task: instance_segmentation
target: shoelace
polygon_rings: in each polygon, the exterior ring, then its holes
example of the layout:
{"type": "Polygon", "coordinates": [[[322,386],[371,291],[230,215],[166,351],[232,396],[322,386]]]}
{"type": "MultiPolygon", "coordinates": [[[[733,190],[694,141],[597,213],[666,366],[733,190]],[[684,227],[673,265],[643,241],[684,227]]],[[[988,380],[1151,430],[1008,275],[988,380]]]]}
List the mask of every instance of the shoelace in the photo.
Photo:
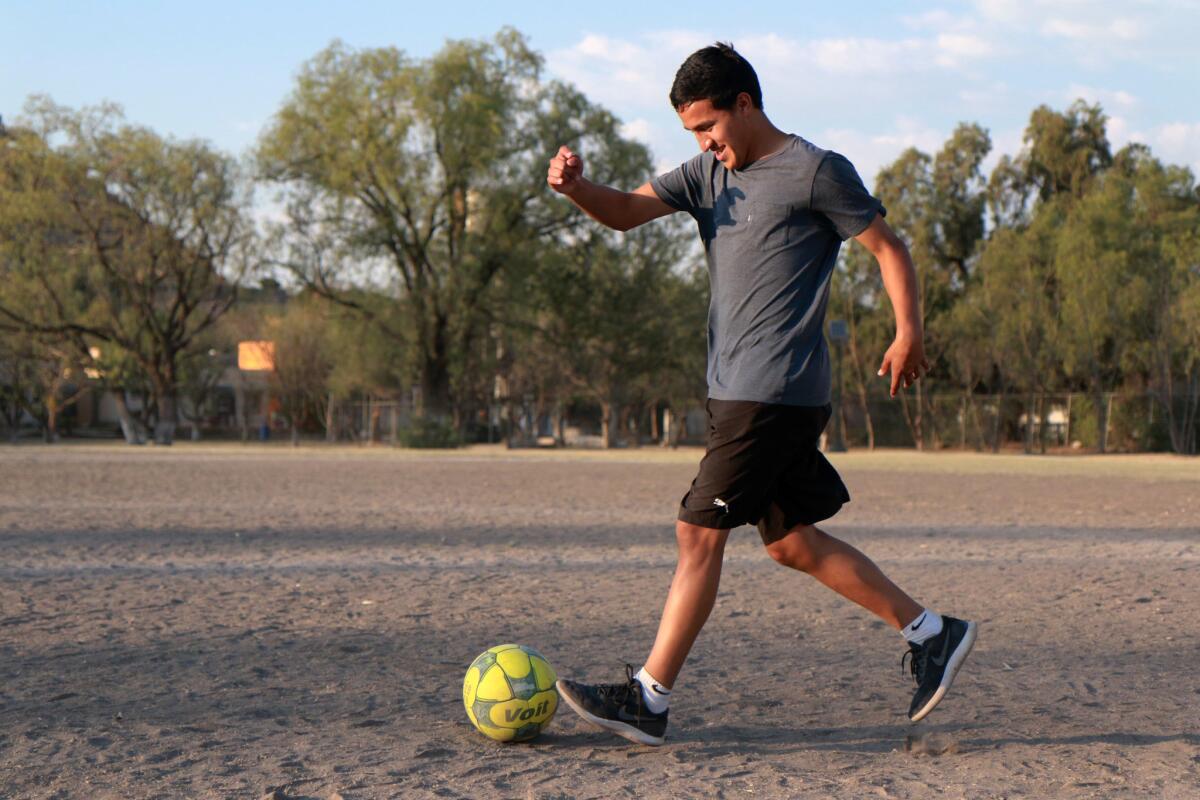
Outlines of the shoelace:
{"type": "Polygon", "coordinates": [[[628,698],[631,691],[637,691],[640,700],[640,686],[635,678],[633,666],[627,663],[625,667],[627,678],[627,683],[606,684],[596,685],[595,692],[602,697],[611,697],[620,704],[624,704],[628,698]]]}
{"type": "Polygon", "coordinates": [[[905,670],[905,660],[909,659],[909,667],[915,683],[920,685],[924,677],[927,667],[929,655],[928,649],[921,645],[915,644],[910,644],[910,649],[902,656],[901,663],[902,675],[905,670]]]}

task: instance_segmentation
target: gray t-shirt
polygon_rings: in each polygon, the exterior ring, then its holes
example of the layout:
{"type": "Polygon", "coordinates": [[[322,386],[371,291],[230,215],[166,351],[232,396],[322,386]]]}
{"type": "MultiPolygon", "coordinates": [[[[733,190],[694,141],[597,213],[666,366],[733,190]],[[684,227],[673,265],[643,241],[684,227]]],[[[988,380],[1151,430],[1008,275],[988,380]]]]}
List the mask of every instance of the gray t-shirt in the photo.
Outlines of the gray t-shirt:
{"type": "Polygon", "coordinates": [[[650,182],[658,197],[675,209],[688,212],[696,221],[705,249],[710,279],[711,297],[708,321],[708,388],[710,398],[808,406],[826,405],[830,398],[830,367],[823,326],[832,273],[842,241],[861,233],[886,208],[867,191],[851,163],[841,155],[817,147],[795,135],[783,150],[737,170],[729,170],[708,151],[650,182]]]}

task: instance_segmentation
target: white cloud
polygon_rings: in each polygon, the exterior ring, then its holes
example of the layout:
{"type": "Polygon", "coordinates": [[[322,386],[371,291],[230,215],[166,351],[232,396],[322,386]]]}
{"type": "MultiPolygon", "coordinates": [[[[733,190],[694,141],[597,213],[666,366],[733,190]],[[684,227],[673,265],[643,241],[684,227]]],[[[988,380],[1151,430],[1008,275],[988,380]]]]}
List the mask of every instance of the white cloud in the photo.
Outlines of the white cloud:
{"type": "Polygon", "coordinates": [[[947,137],[947,133],[921,124],[915,119],[900,117],[893,121],[887,132],[871,133],[856,130],[832,128],[824,130],[811,141],[819,146],[837,151],[848,158],[855,166],[866,185],[872,186],[880,169],[894,161],[908,148],[913,147],[931,155],[941,148],[947,137]]]}
{"type": "Polygon", "coordinates": [[[917,39],[894,41],[866,38],[843,38],[819,40],[807,43],[807,50],[814,66],[827,73],[845,75],[872,75],[893,70],[918,61],[927,50],[917,39]]]}
{"type": "Polygon", "coordinates": [[[995,49],[991,43],[981,37],[971,34],[960,34],[944,33],[938,35],[936,41],[938,52],[936,61],[940,66],[949,67],[954,67],[964,61],[986,58],[994,54],[995,49]]]}
{"type": "Polygon", "coordinates": [[[1129,121],[1121,116],[1114,116],[1109,119],[1106,129],[1112,150],[1116,151],[1130,143],[1146,144],[1154,156],[1164,163],[1190,167],[1195,175],[1200,176],[1200,122],[1171,122],[1155,126],[1145,130],[1134,129],[1129,121]]]}
{"type": "MultiPolygon", "coordinates": [[[[590,34],[546,55],[549,72],[574,83],[589,96],[627,120],[622,133],[650,145],[659,167],[674,166],[695,154],[695,141],[682,131],[665,98],[676,70],[687,54],[718,39],[731,40],[754,64],[762,81],[769,115],[777,125],[847,154],[867,180],[909,146],[935,153],[958,120],[977,120],[990,129],[995,149],[985,165],[989,171],[1001,154],[1018,153],[1029,112],[1040,102],[1061,109],[1077,98],[1101,104],[1110,117],[1110,139],[1116,148],[1130,141],[1146,141],[1164,160],[1197,165],[1200,136],[1192,122],[1166,124],[1153,113],[1162,105],[1161,92],[1136,70],[1120,70],[1114,80],[1078,68],[1082,65],[1104,65],[1133,60],[1157,74],[1187,75],[1196,65],[1194,52],[1177,47],[1186,37],[1190,16],[1170,7],[1172,0],[1129,3],[1125,0],[977,0],[973,3],[896,17],[893,35],[807,39],[777,31],[708,32],[682,29],[613,36],[590,34]],[[1034,76],[1008,69],[1008,64],[1034,65],[1034,76]]],[[[1177,107],[1188,107],[1187,81],[1177,81],[1177,107]]]]}
{"type": "Polygon", "coordinates": [[[1143,136],[1135,133],[1130,138],[1135,141],[1142,141],[1150,146],[1153,152],[1158,158],[1166,163],[1189,166],[1195,175],[1200,176],[1200,122],[1181,122],[1163,124],[1154,128],[1142,138],[1133,138],[1143,136]]]}
{"type": "Polygon", "coordinates": [[[993,21],[1013,23],[1022,19],[1028,4],[1020,2],[1020,0],[978,0],[975,4],[984,17],[993,21]]]}
{"type": "Polygon", "coordinates": [[[643,118],[637,118],[624,123],[620,126],[620,133],[623,137],[637,140],[648,144],[652,142],[653,138],[653,125],[647,120],[643,118]]]}
{"type": "Polygon", "coordinates": [[[916,15],[902,16],[902,22],[910,28],[921,30],[926,29],[945,30],[964,23],[962,18],[955,17],[945,10],[938,9],[929,11],[916,15]]]}
{"type": "Polygon", "coordinates": [[[1059,18],[1051,18],[1041,25],[1040,30],[1043,34],[1052,37],[1059,37],[1092,44],[1101,44],[1115,40],[1124,41],[1132,41],[1142,38],[1144,34],[1144,25],[1138,20],[1127,18],[1116,19],[1106,24],[1097,24],[1059,18]]]}
{"type": "Polygon", "coordinates": [[[1133,109],[1138,103],[1138,98],[1130,93],[1123,90],[1111,90],[1071,83],[1062,95],[1062,99],[1068,104],[1078,99],[1083,99],[1093,104],[1098,103],[1107,111],[1133,109]]]}
{"type": "Polygon", "coordinates": [[[1106,124],[1106,134],[1111,146],[1117,149],[1124,144],[1131,141],[1131,135],[1129,122],[1125,117],[1117,115],[1111,115],[1106,124]]]}
{"type": "Polygon", "coordinates": [[[976,86],[968,85],[957,90],[957,95],[963,104],[963,113],[980,114],[989,114],[997,107],[1010,101],[1011,90],[1007,83],[1000,81],[995,81],[985,85],[976,86]]]}
{"type": "Polygon", "coordinates": [[[629,107],[630,103],[643,107],[649,106],[656,100],[662,104],[665,93],[662,73],[666,67],[664,60],[660,55],[635,42],[603,36],[588,34],[571,47],[555,50],[547,54],[547,63],[551,72],[576,85],[591,99],[611,108],[629,107]]]}
{"type": "MultiPolygon", "coordinates": [[[[894,41],[877,38],[838,38],[807,41],[772,33],[732,37],[736,46],[752,61],[759,75],[774,121],[790,129],[813,130],[812,109],[824,112],[846,102],[846,91],[855,91],[856,103],[884,103],[898,89],[911,91],[915,74],[941,74],[961,83],[963,78],[953,72],[965,61],[988,57],[995,50],[987,41],[972,34],[941,34],[931,37],[909,37],[894,41]]],[[[576,85],[592,100],[612,109],[627,121],[624,133],[648,144],[657,159],[674,165],[694,154],[695,144],[680,128],[665,99],[677,68],[688,55],[716,38],[697,31],[672,30],[625,38],[587,34],[571,45],[546,54],[549,72],[576,85]]],[[[885,142],[871,144],[871,148],[891,152],[885,142]]],[[[891,146],[893,158],[902,148],[891,146]]]]}

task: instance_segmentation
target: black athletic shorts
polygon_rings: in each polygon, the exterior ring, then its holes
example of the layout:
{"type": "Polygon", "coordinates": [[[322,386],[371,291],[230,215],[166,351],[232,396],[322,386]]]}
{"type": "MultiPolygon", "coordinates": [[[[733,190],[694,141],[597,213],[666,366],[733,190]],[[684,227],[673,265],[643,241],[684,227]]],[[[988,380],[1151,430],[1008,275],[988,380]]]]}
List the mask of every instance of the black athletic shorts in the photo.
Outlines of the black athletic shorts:
{"type": "Polygon", "coordinates": [[[837,472],[819,450],[819,437],[831,415],[831,406],[793,406],[744,401],[709,400],[705,403],[709,426],[706,453],[688,493],[683,497],[678,518],[687,523],[715,529],[729,529],[744,524],[756,524],[765,544],[773,543],[797,526],[811,524],[832,517],[851,497],[837,472]]]}

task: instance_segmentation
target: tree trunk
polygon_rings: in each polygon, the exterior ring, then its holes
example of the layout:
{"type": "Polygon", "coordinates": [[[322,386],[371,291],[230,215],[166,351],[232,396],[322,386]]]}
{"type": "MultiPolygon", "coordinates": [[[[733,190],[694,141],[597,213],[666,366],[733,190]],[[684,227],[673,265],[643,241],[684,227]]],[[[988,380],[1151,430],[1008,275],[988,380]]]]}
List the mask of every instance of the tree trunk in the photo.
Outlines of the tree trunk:
{"type": "Polygon", "coordinates": [[[869,400],[865,387],[860,378],[859,383],[859,399],[864,418],[864,423],[866,428],[868,449],[872,451],[875,449],[875,433],[873,425],[873,420],[869,405],[869,400]]]}
{"type": "Polygon", "coordinates": [[[48,444],[57,443],[59,439],[57,428],[57,423],[60,409],[55,395],[51,392],[45,401],[46,416],[43,434],[44,442],[48,444]]]}
{"type": "Polygon", "coordinates": [[[325,433],[327,442],[336,442],[337,438],[336,421],[336,401],[334,393],[331,390],[328,394],[328,398],[325,416],[325,433]]]}
{"type": "Polygon", "coordinates": [[[863,379],[863,369],[857,345],[857,326],[854,322],[853,313],[845,315],[849,323],[849,337],[847,350],[850,355],[859,402],[863,415],[866,429],[868,450],[874,451],[875,447],[875,436],[866,383],[863,379]]]}
{"type": "Polygon", "coordinates": [[[1098,417],[1097,425],[1098,437],[1098,452],[1104,455],[1107,451],[1109,404],[1111,401],[1111,394],[1107,404],[1106,399],[1103,391],[1097,391],[1095,395],[1096,412],[1098,417]]]}
{"type": "Polygon", "coordinates": [[[1044,455],[1047,450],[1047,437],[1048,433],[1047,418],[1047,398],[1044,389],[1039,392],[1038,406],[1039,414],[1039,452],[1044,455]]]}
{"type": "Polygon", "coordinates": [[[967,410],[967,397],[960,398],[960,404],[958,418],[959,426],[959,449],[964,452],[966,448],[966,432],[967,410]]]}
{"type": "Polygon", "coordinates": [[[421,384],[423,413],[441,421],[446,419],[452,414],[451,387],[448,352],[446,347],[444,325],[438,325],[434,337],[432,352],[427,351],[422,361],[421,384]]]}
{"type": "Polygon", "coordinates": [[[601,420],[601,427],[602,445],[606,450],[615,447],[615,426],[613,417],[614,411],[613,405],[610,401],[606,401],[601,404],[602,415],[601,420]]]}
{"type": "Polygon", "coordinates": [[[968,394],[967,403],[974,429],[975,434],[973,447],[975,451],[980,452],[984,449],[984,434],[979,416],[978,403],[974,394],[968,394]]]}
{"type": "Polygon", "coordinates": [[[997,407],[993,425],[993,432],[991,445],[993,454],[1000,452],[1000,442],[1003,419],[1005,394],[1002,391],[997,397],[997,407]]]}
{"type": "Polygon", "coordinates": [[[375,442],[377,414],[373,398],[368,398],[367,405],[366,442],[367,446],[373,446],[375,442]]]}
{"type": "Polygon", "coordinates": [[[129,412],[125,397],[125,392],[122,388],[113,391],[115,403],[120,424],[126,443],[132,445],[141,445],[146,443],[146,434],[142,426],[129,412]]]}
{"type": "Polygon", "coordinates": [[[293,447],[298,447],[300,443],[299,428],[295,418],[291,422],[291,443],[293,447]]]}
{"type": "Polygon", "coordinates": [[[932,446],[935,452],[943,448],[943,443],[938,424],[938,415],[933,403],[934,398],[932,390],[928,392],[924,391],[925,384],[924,380],[919,380],[917,385],[918,391],[918,398],[926,411],[921,419],[930,421],[929,432],[932,446]]]}
{"type": "Polygon", "coordinates": [[[907,426],[913,439],[915,448],[919,451],[924,451],[924,444],[922,426],[920,397],[918,393],[915,416],[910,410],[907,393],[902,389],[898,392],[901,399],[902,412],[907,426]]]}
{"type": "Polygon", "coordinates": [[[1025,427],[1023,439],[1023,450],[1025,454],[1031,454],[1033,450],[1034,424],[1036,412],[1034,395],[1030,393],[1026,396],[1025,413],[1025,427]]]}
{"type": "Polygon", "coordinates": [[[1067,405],[1064,438],[1065,445],[1069,448],[1071,447],[1071,426],[1073,399],[1073,393],[1069,393],[1067,397],[1067,405]]]}
{"type": "Polygon", "coordinates": [[[176,416],[177,410],[175,393],[173,389],[167,389],[158,396],[158,413],[154,428],[154,444],[167,446],[172,445],[176,426],[176,416]]]}
{"type": "Polygon", "coordinates": [[[1184,416],[1184,427],[1185,435],[1183,453],[1187,455],[1197,455],[1197,438],[1198,416],[1200,412],[1200,369],[1193,369],[1189,377],[1186,406],[1184,416]]]}
{"type": "Polygon", "coordinates": [[[627,441],[631,433],[632,435],[634,446],[641,446],[641,438],[640,415],[636,406],[624,406],[621,411],[619,427],[622,435],[622,439],[627,441]]]}

